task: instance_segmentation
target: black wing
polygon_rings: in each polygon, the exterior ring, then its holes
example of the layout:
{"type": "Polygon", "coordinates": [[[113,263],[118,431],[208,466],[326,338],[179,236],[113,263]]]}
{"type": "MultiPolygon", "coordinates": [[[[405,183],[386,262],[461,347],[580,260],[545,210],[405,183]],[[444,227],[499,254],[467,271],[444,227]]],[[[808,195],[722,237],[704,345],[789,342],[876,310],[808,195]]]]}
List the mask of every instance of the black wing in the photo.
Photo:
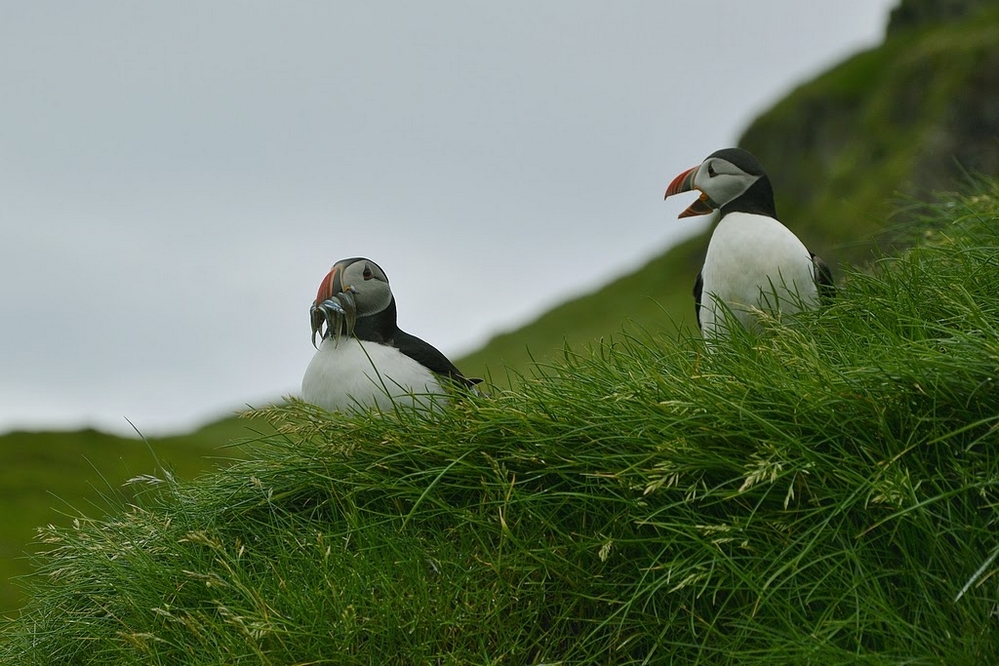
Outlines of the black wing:
{"type": "Polygon", "coordinates": [[[699,330],[702,328],[701,324],[700,315],[703,286],[703,279],[702,272],[699,271],[698,275],[697,275],[693,289],[693,294],[695,301],[695,313],[699,330]]]}
{"type": "Polygon", "coordinates": [[[429,369],[436,374],[444,376],[459,384],[470,388],[483,380],[465,377],[458,369],[444,354],[428,343],[417,337],[400,330],[398,330],[389,342],[406,355],[429,369]]]}
{"type": "Polygon", "coordinates": [[[827,301],[833,298],[836,293],[832,272],[828,265],[816,254],[810,252],[811,259],[813,264],[815,279],[817,285],[820,298],[827,301]]]}

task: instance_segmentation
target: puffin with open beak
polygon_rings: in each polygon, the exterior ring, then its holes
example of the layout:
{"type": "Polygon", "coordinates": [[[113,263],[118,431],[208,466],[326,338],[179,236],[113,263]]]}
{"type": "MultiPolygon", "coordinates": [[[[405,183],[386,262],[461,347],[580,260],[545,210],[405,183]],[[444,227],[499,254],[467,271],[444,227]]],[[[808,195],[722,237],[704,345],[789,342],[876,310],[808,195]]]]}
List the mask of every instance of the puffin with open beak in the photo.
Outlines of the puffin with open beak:
{"type": "Polygon", "coordinates": [[[702,336],[709,341],[724,333],[726,310],[743,326],[754,330],[760,311],[772,314],[789,313],[817,307],[820,295],[826,298],[834,293],[831,270],[819,257],[809,251],[795,235],[777,219],[771,182],[758,161],[747,151],[737,148],[727,148],[713,153],[700,164],[679,174],[666,188],[665,197],[696,190],[701,195],[680,214],[680,218],[719,212],[719,220],[711,236],[703,266],[694,284],[695,311],[702,336]]]}
{"type": "Polygon", "coordinates": [[[371,408],[386,410],[399,403],[431,409],[435,403],[432,395],[445,393],[441,378],[460,386],[471,387],[480,380],[465,378],[445,355],[428,343],[398,328],[396,303],[385,272],[370,259],[356,257],[337,261],[322,281],[310,311],[313,345],[318,334],[320,343],[305,373],[302,383],[302,399],[330,411],[341,411],[371,408]]]}

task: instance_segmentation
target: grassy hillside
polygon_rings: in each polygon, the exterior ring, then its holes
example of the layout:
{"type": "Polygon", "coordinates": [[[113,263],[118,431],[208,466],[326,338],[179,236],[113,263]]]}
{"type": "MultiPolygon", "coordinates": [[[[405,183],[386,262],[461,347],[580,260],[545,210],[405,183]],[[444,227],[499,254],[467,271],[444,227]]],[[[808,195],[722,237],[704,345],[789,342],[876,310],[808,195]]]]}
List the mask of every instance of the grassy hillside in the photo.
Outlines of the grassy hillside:
{"type": "Polygon", "coordinates": [[[122,484],[127,480],[144,474],[162,476],[161,465],[185,479],[242,454],[240,450],[225,446],[232,439],[253,437],[254,431],[270,431],[265,423],[233,419],[224,420],[188,434],[151,440],[147,443],[135,438],[123,438],[92,430],[69,432],[15,432],[0,436],[0,497],[3,503],[4,520],[0,535],[0,612],[7,612],[21,606],[23,593],[11,578],[29,573],[30,569],[25,553],[36,550],[35,535],[38,527],[52,523],[66,525],[82,512],[92,517],[108,510],[119,511],[135,492],[122,484]]]}
{"type": "MultiPolygon", "coordinates": [[[[953,190],[968,171],[999,176],[999,7],[993,1],[966,19],[947,23],[934,20],[928,27],[895,30],[882,46],[855,56],[797,89],[752,123],[738,143],[761,159],[773,181],[780,218],[834,267],[844,263],[866,265],[878,250],[907,246],[913,242],[912,219],[899,202],[931,199],[937,190],[953,190]]],[[[627,319],[652,332],[671,331],[675,322],[693,323],[691,288],[709,239],[707,234],[678,247],[598,292],[568,302],[521,329],[498,337],[457,363],[468,374],[505,380],[505,365],[527,373],[531,359],[544,360],[559,352],[566,340],[573,346],[611,337],[627,319]]],[[[671,175],[669,155],[663,155],[664,179],[671,175]]],[[[703,146],[705,156],[721,146],[703,146]]],[[[689,165],[684,162],[673,165],[676,171],[689,165]]]]}
{"type": "MultiPolygon", "coordinates": [[[[850,59],[799,88],[750,125],[740,143],[761,157],[774,181],[782,218],[830,261],[869,262],[874,246],[908,245],[913,239],[912,215],[895,209],[900,196],[926,198],[934,190],[951,189],[964,168],[999,175],[999,113],[999,17],[994,2],[983,2],[973,17],[947,23],[935,16],[895,28],[883,46],[850,59]]],[[[18,607],[22,594],[6,580],[29,569],[21,554],[30,549],[35,527],[51,523],[67,526],[79,511],[98,517],[108,506],[115,512],[134,495],[134,487],[121,487],[125,479],[156,471],[155,461],[144,443],[89,431],[77,433],[14,433],[0,437],[1,487],[6,519],[0,530],[0,613],[18,607]]],[[[500,336],[458,363],[467,373],[490,377],[500,387],[518,384],[517,372],[533,376],[532,358],[546,364],[559,357],[566,343],[576,350],[626,343],[629,335],[643,337],[691,332],[693,315],[690,287],[708,241],[706,236],[690,241],[600,291],[562,305],[522,329],[500,336]]],[[[192,435],[152,442],[155,453],[184,479],[217,465],[212,458],[233,456],[233,450],[218,448],[233,437],[252,436],[243,423],[227,420],[192,435]]],[[[665,177],[672,175],[669,155],[664,155],[665,177]]],[[[705,146],[705,155],[720,146],[705,146]]]]}
{"type": "Polygon", "coordinates": [[[256,444],[250,458],[221,473],[151,487],[129,511],[48,531],[30,606],[0,632],[0,662],[13,664],[118,663],[426,663],[983,664],[999,653],[996,621],[999,388],[999,185],[941,206],[928,222],[941,230],[924,246],[849,278],[835,305],[784,323],[774,321],[760,337],[737,336],[711,353],[684,331],[643,338],[622,336],[592,353],[570,354],[508,392],[460,399],[439,413],[331,416],[297,402],[265,412],[283,431],[256,444]]]}

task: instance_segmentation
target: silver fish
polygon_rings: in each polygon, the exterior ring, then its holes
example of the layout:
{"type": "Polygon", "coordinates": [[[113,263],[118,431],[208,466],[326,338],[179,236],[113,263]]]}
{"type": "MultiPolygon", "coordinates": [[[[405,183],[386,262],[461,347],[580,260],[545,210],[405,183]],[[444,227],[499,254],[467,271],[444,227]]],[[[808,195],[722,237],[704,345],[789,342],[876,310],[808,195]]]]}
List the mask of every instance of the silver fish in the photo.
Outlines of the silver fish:
{"type": "Polygon", "coordinates": [[[317,332],[321,341],[329,337],[334,339],[335,344],[339,343],[341,335],[352,336],[356,323],[356,304],[352,288],[348,289],[333,296],[318,304],[314,303],[310,308],[310,318],[312,333],[312,344],[318,348],[315,341],[317,332]]]}

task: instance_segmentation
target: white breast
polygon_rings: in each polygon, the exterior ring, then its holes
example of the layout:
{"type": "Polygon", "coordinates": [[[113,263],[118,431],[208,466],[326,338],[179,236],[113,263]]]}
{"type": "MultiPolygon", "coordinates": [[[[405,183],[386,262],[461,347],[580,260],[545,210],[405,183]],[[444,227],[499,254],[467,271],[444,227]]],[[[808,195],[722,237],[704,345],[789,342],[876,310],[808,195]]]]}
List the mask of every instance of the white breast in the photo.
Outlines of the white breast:
{"type": "Polygon", "coordinates": [[[731,213],[722,218],[712,235],[702,271],[703,281],[702,308],[700,312],[703,336],[707,338],[715,337],[719,333],[721,312],[716,304],[721,301],[744,326],[754,328],[756,316],[753,312],[761,310],[772,313],[791,313],[818,305],[818,294],[811,255],[799,239],[777,220],[766,216],[744,213],[731,213]]]}
{"type": "Polygon", "coordinates": [[[331,411],[363,410],[373,407],[386,411],[397,405],[426,409],[443,404],[442,398],[433,399],[430,394],[442,394],[443,390],[435,375],[425,367],[392,347],[372,342],[361,342],[354,338],[341,338],[338,344],[328,337],[322,343],[309,364],[302,381],[302,397],[306,401],[331,411]]]}

